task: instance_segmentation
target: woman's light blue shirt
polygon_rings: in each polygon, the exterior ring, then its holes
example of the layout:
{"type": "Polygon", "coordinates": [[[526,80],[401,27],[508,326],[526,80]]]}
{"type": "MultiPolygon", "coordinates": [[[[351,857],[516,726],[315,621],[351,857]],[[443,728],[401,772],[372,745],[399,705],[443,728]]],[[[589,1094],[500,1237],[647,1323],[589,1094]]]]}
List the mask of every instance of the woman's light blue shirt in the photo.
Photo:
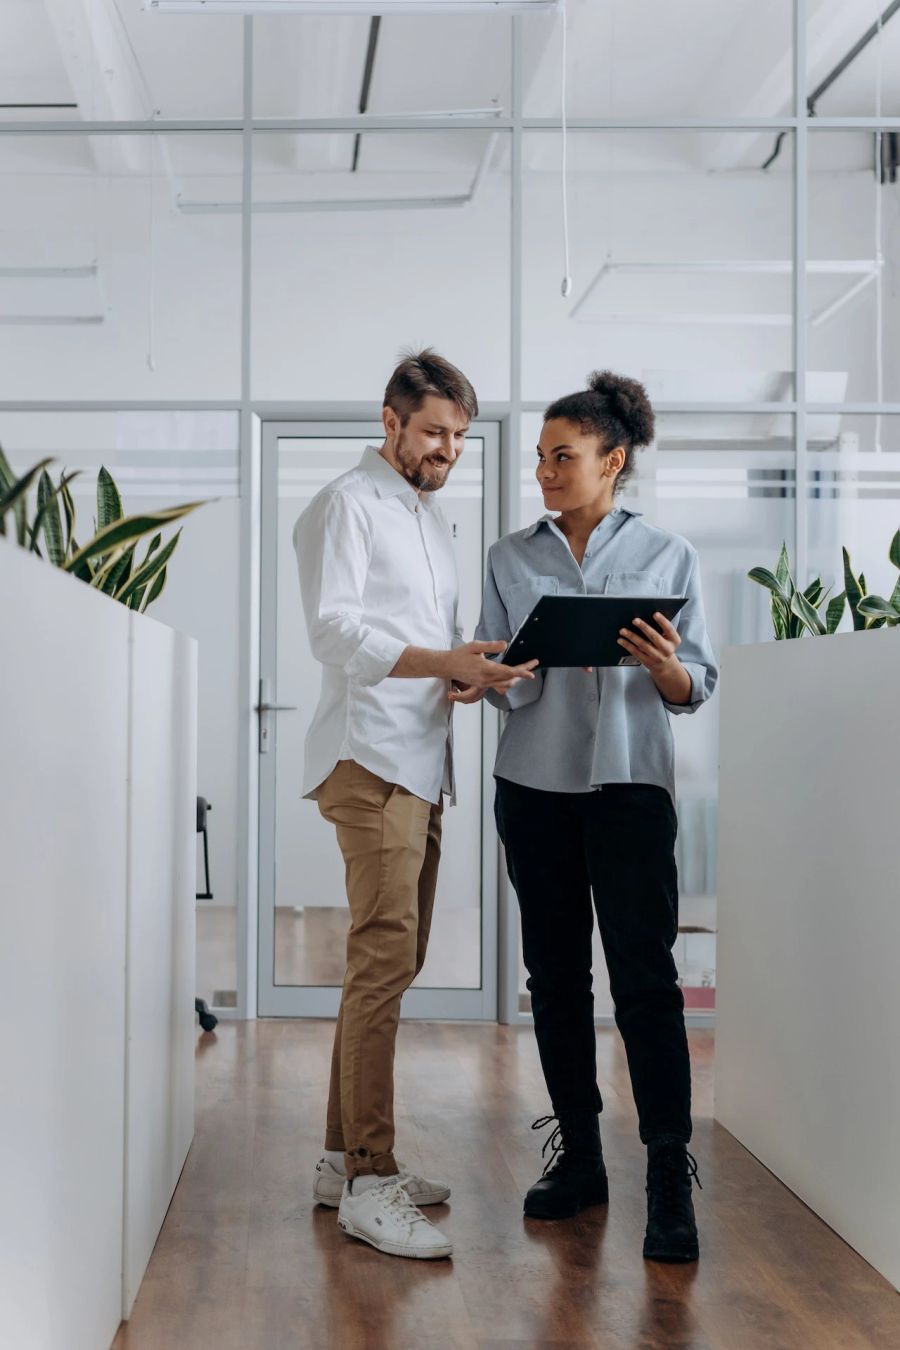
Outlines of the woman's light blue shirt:
{"type": "Polygon", "coordinates": [[[522,681],[505,696],[489,693],[492,704],[508,713],[498,751],[495,776],[541,790],[584,793],[609,783],[659,784],[675,797],[673,740],[669,714],[693,712],[713,694],[718,672],[706,630],[696,549],[683,538],[646,523],[638,512],[618,506],[599,523],[590,538],[580,567],[552,516],[496,542],[489,551],[482,611],[476,634],[478,640],[509,639],[543,594],[685,595],[687,602],[674,621],[682,640],[677,655],[691,677],[691,701],[675,706],[664,701],[646,668],[639,666],[598,668],[590,675],[579,669],[555,668],[536,671],[535,681],[522,681]]]}

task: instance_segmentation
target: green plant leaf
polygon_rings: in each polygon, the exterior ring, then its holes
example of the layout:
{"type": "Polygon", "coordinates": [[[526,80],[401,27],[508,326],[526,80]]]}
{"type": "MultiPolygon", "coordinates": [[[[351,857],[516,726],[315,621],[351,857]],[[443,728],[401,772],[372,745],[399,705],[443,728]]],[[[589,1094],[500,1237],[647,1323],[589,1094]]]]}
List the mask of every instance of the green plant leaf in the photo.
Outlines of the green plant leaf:
{"type": "Polygon", "coordinates": [[[10,509],[15,512],[18,542],[24,547],[26,543],[27,522],[25,514],[27,495],[37,477],[53,461],[51,457],[47,457],[34,466],[0,495],[0,521],[10,509]]]}
{"type": "Polygon", "coordinates": [[[10,490],[16,481],[16,476],[1,446],[0,447],[0,497],[10,490]]]}
{"type": "Polygon", "coordinates": [[[116,571],[126,552],[126,548],[124,544],[97,559],[91,585],[100,590],[105,591],[108,580],[111,574],[116,571]]]}
{"type": "MultiPolygon", "coordinates": [[[[161,533],[157,533],[151,540],[143,559],[139,565],[139,568],[143,568],[161,544],[162,538],[161,533]]],[[[124,603],[132,609],[139,610],[144,596],[145,586],[141,585],[131,595],[124,603]]]]}
{"type": "Polygon", "coordinates": [[[835,633],[841,621],[844,612],[846,597],[843,591],[829,602],[826,613],[826,631],[829,635],[835,633]]]}
{"type": "Polygon", "coordinates": [[[784,640],[788,637],[787,624],[787,618],[784,605],[780,598],[773,595],[771,602],[771,613],[776,640],[784,640]]]}
{"type": "Polygon", "coordinates": [[[795,591],[791,601],[791,609],[805,628],[814,635],[823,635],[826,630],[817,612],[806,597],[800,591],[795,591]]]}
{"type": "Polygon", "coordinates": [[[783,542],[776,567],[775,576],[784,593],[788,595],[792,587],[790,572],[789,559],[786,542],[783,542]]]}
{"type": "Polygon", "coordinates": [[[114,522],[122,519],[124,515],[121,498],[117,487],[111,475],[105,466],[101,466],[97,481],[97,518],[98,530],[105,528],[114,522]]]}
{"type": "Polygon", "coordinates": [[[848,551],[844,548],[842,549],[845,592],[853,623],[854,630],[859,631],[865,628],[866,624],[865,616],[861,615],[858,610],[859,604],[865,593],[864,586],[864,578],[860,581],[854,576],[848,551]]]}
{"type": "Polygon", "coordinates": [[[900,568],[900,529],[898,529],[891,542],[889,553],[889,558],[895,567],[900,568]]]}
{"type": "Polygon", "coordinates": [[[82,548],[75,553],[65,564],[67,570],[72,570],[77,563],[95,557],[106,555],[123,544],[129,543],[184,516],[205,503],[200,501],[124,518],[102,529],[82,548]]]}
{"type": "Polygon", "coordinates": [[[157,574],[166,566],[180,538],[180,528],[173,537],[161,550],[142,565],[134,574],[128,584],[117,593],[116,598],[124,603],[128,602],[138,589],[146,587],[157,574]]]}
{"type": "Polygon", "coordinates": [[[770,570],[764,567],[755,567],[748,574],[749,578],[768,589],[775,595],[789,603],[790,593],[770,570]]]}
{"type": "Polygon", "coordinates": [[[157,574],[146,600],[141,607],[141,612],[145,613],[151,604],[157,599],[164,589],[167,577],[167,568],[163,567],[162,571],[157,574]]]}
{"type": "Polygon", "coordinates": [[[68,478],[61,485],[60,495],[62,499],[66,523],[65,557],[69,557],[72,550],[74,529],[76,521],[76,510],[74,501],[68,487],[68,478]]]}
{"type": "Polygon", "coordinates": [[[62,473],[59,485],[54,485],[48,474],[42,473],[38,486],[38,511],[31,529],[31,548],[38,553],[37,539],[39,532],[43,532],[47,545],[48,557],[52,564],[58,567],[62,566],[65,559],[66,547],[63,540],[62,527],[59,508],[59,499],[65,495],[69,483],[78,476],[80,471],[74,471],[69,474],[62,473]]]}
{"type": "Polygon", "coordinates": [[[878,595],[868,595],[861,600],[859,607],[860,613],[872,618],[883,618],[890,621],[895,621],[900,618],[900,613],[891,602],[878,595]]]}
{"type": "Polygon", "coordinates": [[[108,570],[107,574],[102,583],[101,589],[106,594],[114,596],[117,590],[129,580],[133,563],[136,543],[129,548],[122,551],[114,566],[108,570]]]}

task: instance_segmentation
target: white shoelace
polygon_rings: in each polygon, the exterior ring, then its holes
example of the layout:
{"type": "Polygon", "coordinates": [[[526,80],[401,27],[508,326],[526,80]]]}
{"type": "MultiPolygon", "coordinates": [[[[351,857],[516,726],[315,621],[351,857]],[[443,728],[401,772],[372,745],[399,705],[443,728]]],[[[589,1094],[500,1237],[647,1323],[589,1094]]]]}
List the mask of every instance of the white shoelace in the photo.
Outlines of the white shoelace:
{"type": "Polygon", "coordinates": [[[378,1188],[378,1199],[391,1216],[410,1229],[416,1221],[429,1222],[426,1217],[411,1200],[407,1192],[399,1182],[392,1180],[391,1184],[386,1184],[378,1188]]]}

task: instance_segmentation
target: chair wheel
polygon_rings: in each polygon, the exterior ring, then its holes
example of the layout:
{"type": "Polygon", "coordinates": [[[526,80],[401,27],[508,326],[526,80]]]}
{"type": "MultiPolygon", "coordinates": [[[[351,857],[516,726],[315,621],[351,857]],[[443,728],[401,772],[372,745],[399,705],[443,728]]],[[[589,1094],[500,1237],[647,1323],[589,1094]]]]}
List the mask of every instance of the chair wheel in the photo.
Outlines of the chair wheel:
{"type": "Polygon", "coordinates": [[[219,1019],[210,1011],[206,1001],[200,998],[195,998],[195,1012],[198,1014],[201,1027],[205,1031],[212,1031],[217,1025],[219,1019]]]}

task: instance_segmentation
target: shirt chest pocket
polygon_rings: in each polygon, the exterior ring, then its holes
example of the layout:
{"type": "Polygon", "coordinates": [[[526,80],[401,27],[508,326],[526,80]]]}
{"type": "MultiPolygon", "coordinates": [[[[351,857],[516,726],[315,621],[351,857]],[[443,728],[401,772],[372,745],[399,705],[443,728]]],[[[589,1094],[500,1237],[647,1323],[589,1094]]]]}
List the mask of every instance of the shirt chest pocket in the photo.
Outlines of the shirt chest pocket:
{"type": "Polygon", "coordinates": [[[513,633],[527,617],[542,596],[559,594],[559,578],[555,576],[534,575],[522,581],[515,582],[508,587],[504,598],[511,629],[513,633]]]}
{"type": "Polygon", "coordinates": [[[659,575],[648,571],[621,571],[607,574],[600,579],[599,594],[638,597],[661,595],[665,593],[665,579],[659,575]]]}

